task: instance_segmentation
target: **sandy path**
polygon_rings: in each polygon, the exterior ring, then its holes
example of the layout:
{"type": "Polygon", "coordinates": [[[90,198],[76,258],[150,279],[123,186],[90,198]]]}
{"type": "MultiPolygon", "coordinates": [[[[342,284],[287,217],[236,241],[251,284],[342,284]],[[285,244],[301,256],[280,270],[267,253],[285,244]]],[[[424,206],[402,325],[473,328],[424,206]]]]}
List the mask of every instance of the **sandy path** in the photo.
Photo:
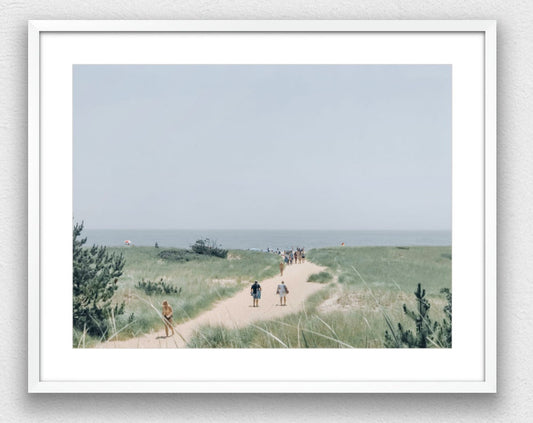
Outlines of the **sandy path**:
{"type": "Polygon", "coordinates": [[[255,321],[271,319],[297,312],[302,309],[304,301],[311,295],[321,289],[324,285],[307,282],[308,277],[325,269],[313,263],[308,262],[285,267],[283,278],[279,274],[274,277],[260,282],[262,289],[262,297],[257,308],[252,307],[252,299],[249,286],[232,297],[215,303],[213,308],[188,321],[175,326],[176,335],[166,338],[163,326],[160,331],[151,333],[124,341],[110,341],[100,344],[98,348],[168,348],[185,347],[186,343],[183,339],[188,340],[201,325],[222,325],[232,329],[246,326],[255,321]],[[275,294],[277,286],[283,279],[291,294],[287,295],[287,306],[279,306],[279,297],[275,294]]]}

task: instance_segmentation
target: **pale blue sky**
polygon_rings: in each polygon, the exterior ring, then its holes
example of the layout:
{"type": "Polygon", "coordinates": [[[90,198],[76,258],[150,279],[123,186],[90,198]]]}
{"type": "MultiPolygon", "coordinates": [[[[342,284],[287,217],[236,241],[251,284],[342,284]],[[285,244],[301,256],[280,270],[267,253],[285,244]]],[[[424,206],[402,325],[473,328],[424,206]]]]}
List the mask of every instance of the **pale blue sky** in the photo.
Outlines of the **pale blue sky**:
{"type": "Polygon", "coordinates": [[[73,137],[74,221],[84,220],[87,228],[116,229],[397,229],[451,229],[451,65],[75,65],[74,70],[74,132],[73,137]]]}

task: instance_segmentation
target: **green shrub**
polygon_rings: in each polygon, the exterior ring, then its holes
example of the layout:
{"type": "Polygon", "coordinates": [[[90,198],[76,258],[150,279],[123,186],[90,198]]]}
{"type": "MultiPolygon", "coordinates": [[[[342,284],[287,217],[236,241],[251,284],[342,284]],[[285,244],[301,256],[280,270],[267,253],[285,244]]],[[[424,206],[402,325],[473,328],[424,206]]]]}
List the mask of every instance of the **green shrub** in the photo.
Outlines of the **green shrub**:
{"type": "Polygon", "coordinates": [[[221,258],[227,258],[228,250],[223,249],[216,245],[216,241],[211,240],[208,238],[204,238],[206,239],[201,239],[196,241],[191,247],[192,251],[197,254],[204,255],[213,256],[221,258]]]}
{"type": "Polygon", "coordinates": [[[323,271],[318,273],[310,275],[307,281],[310,282],[326,283],[331,281],[333,278],[331,274],[327,272],[323,271]]]}
{"type": "Polygon", "coordinates": [[[170,261],[185,262],[202,259],[202,257],[194,252],[190,250],[184,249],[170,248],[172,249],[166,249],[159,252],[159,258],[170,261]]]}
{"type": "Polygon", "coordinates": [[[151,296],[151,295],[174,294],[180,295],[182,291],[182,287],[178,288],[172,285],[165,283],[162,279],[158,282],[145,281],[144,278],[135,285],[135,288],[139,289],[145,292],[145,294],[151,296]]]}

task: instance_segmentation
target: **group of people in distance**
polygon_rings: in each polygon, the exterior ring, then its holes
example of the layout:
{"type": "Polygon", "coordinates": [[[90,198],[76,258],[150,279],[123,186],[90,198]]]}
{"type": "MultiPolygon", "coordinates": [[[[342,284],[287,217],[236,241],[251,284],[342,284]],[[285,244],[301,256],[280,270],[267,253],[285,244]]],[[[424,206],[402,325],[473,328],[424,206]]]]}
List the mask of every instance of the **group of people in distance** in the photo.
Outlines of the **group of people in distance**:
{"type": "Polygon", "coordinates": [[[296,250],[290,249],[292,250],[285,251],[283,252],[282,257],[282,261],[285,265],[300,264],[305,263],[305,252],[304,248],[299,248],[299,246],[296,250]]]}
{"type": "MultiPolygon", "coordinates": [[[[253,299],[253,307],[259,307],[259,299],[261,299],[261,293],[262,287],[256,280],[251,287],[250,293],[253,299]]],[[[280,306],[286,306],[286,297],[289,291],[284,281],[280,281],[282,282],[277,286],[276,295],[278,295],[280,299],[280,306]]]]}
{"type": "Polygon", "coordinates": [[[302,248],[298,248],[294,250],[285,251],[282,256],[282,259],[279,265],[280,275],[283,276],[283,272],[286,265],[299,264],[305,263],[305,250],[302,248]]]}

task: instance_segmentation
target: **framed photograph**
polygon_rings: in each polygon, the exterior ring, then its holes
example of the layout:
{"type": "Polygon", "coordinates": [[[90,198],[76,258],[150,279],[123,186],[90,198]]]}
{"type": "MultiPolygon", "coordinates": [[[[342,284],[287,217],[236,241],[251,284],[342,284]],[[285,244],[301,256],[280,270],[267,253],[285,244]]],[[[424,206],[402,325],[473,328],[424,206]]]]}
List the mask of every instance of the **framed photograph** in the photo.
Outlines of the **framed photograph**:
{"type": "Polygon", "coordinates": [[[28,392],[496,392],[496,23],[492,21],[29,21],[28,330],[28,392]]]}

